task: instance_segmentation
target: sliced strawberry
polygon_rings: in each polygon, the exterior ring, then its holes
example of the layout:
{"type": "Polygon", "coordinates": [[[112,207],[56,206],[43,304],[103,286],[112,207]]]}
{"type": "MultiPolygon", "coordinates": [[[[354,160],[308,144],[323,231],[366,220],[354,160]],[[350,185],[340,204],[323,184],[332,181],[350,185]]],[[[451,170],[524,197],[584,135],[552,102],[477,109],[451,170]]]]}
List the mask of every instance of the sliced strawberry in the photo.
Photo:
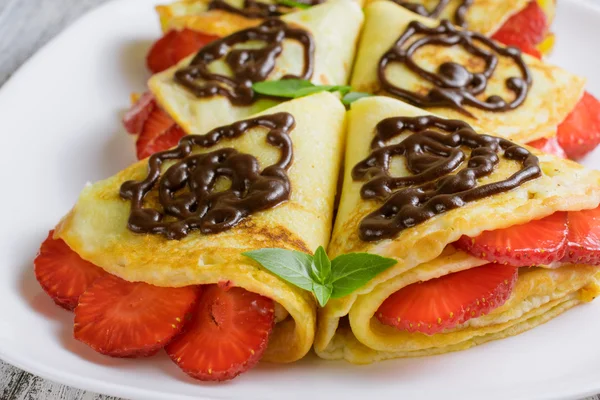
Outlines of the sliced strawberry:
{"type": "Polygon", "coordinates": [[[181,138],[186,134],[166,112],[157,107],[150,114],[144,124],[136,143],[137,152],[137,156],[140,160],[149,156],[159,151],[165,150],[176,145],[181,138]]]}
{"type": "Polygon", "coordinates": [[[184,58],[198,51],[207,44],[219,38],[220,37],[216,36],[194,31],[186,28],[182,30],[171,30],[156,42],[152,46],[147,56],[147,66],[153,73],[157,73],[167,69],[176,64],[184,58]]]}
{"type": "Polygon", "coordinates": [[[73,310],[77,306],[79,298],[95,280],[106,275],[105,271],[91,263],[82,259],[77,253],[70,249],[62,239],[52,239],[54,231],[50,231],[49,235],[42,244],[38,254],[34,262],[34,266],[36,278],[44,290],[54,301],[58,305],[68,310],[73,310]]]}
{"type": "Polygon", "coordinates": [[[151,92],[145,92],[127,112],[123,118],[123,123],[127,131],[132,134],[138,134],[142,129],[144,124],[156,106],[155,98],[151,92]]]}
{"type": "Polygon", "coordinates": [[[536,47],[534,47],[526,45],[521,45],[520,50],[524,53],[528,54],[536,58],[541,60],[543,56],[543,53],[536,47]]]}
{"type": "Polygon", "coordinates": [[[482,266],[446,275],[439,278],[413,284],[399,290],[386,299],[379,308],[376,315],[381,323],[395,327],[400,330],[424,333],[430,335],[449,329],[472,318],[476,318],[487,313],[504,304],[512,292],[518,276],[517,268],[495,264],[489,264],[482,266]]]}
{"type": "Polygon", "coordinates": [[[150,155],[160,151],[166,150],[175,146],[179,143],[180,139],[185,136],[185,132],[177,125],[175,125],[164,134],[156,138],[151,146],[146,146],[146,151],[150,155]]]}
{"type": "Polygon", "coordinates": [[[595,209],[572,212],[568,212],[568,229],[569,227],[567,250],[563,261],[577,264],[600,265],[600,207],[595,209]]]}
{"type": "Polygon", "coordinates": [[[558,141],[565,151],[568,157],[572,159],[579,159],[594,149],[600,142],[600,101],[586,91],[582,98],[573,110],[563,122],[558,127],[558,131],[557,135],[558,141]]]}
{"type": "Polygon", "coordinates": [[[495,40],[509,46],[514,46],[519,48],[523,51],[531,54],[539,58],[541,57],[541,53],[536,48],[544,39],[548,31],[548,19],[544,11],[536,1],[531,1],[524,9],[507,20],[504,24],[492,37],[495,40]]]}
{"type": "Polygon", "coordinates": [[[566,154],[564,150],[560,145],[556,136],[551,138],[544,138],[536,140],[527,144],[530,146],[536,148],[546,153],[551,154],[557,156],[561,158],[567,158],[566,154]]]}
{"type": "Polygon", "coordinates": [[[193,309],[198,297],[198,287],[167,288],[159,287],[140,282],[128,282],[112,275],[108,275],[96,281],[79,299],[79,304],[75,310],[74,336],[100,353],[115,357],[142,357],[154,354],[168,343],[183,327],[186,315],[193,309]]]}
{"type": "Polygon", "coordinates": [[[186,373],[196,379],[207,381],[221,381],[231,379],[253,367],[260,359],[267,345],[274,323],[274,304],[272,300],[238,287],[225,290],[217,285],[210,285],[205,288],[190,322],[185,328],[183,333],[166,346],[166,351],[174,362],[186,373]]]}
{"type": "Polygon", "coordinates": [[[517,267],[524,266],[542,265],[561,260],[565,252],[567,232],[567,215],[563,212],[557,212],[545,218],[514,226],[504,229],[484,232],[476,238],[463,237],[455,243],[457,247],[479,258],[492,262],[506,264],[517,267]]]}

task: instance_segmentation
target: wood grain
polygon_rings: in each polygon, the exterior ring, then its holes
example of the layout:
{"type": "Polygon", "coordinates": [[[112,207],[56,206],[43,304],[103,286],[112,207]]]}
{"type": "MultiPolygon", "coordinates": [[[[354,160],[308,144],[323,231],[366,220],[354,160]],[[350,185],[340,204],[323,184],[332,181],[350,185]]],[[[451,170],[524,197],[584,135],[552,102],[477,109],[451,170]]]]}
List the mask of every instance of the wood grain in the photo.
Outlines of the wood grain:
{"type": "MultiPolygon", "coordinates": [[[[108,0],[0,0],[0,88],[15,70],[43,45],[82,14],[108,0]]],[[[105,396],[72,388],[39,378],[0,361],[0,400],[120,400],[114,397],[105,396]]],[[[600,395],[584,399],[587,400],[600,400],[600,395]]]]}

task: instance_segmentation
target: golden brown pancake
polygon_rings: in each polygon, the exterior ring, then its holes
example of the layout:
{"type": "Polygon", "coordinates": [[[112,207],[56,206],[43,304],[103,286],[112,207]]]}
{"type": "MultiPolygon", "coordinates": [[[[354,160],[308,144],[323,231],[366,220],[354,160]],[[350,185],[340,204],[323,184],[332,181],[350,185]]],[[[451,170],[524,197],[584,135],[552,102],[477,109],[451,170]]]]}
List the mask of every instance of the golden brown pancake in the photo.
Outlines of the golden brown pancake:
{"type": "MultiPolygon", "coordinates": [[[[541,267],[520,269],[516,286],[507,302],[487,315],[472,319],[454,329],[429,336],[421,333],[409,333],[381,324],[375,314],[380,305],[393,293],[413,283],[430,280],[450,273],[477,267],[489,263],[455,249],[452,244],[463,236],[476,237],[483,232],[505,228],[545,217],[559,211],[572,211],[596,208],[600,202],[600,172],[587,169],[576,163],[527,148],[538,157],[542,175],[511,190],[470,202],[461,207],[440,213],[422,222],[398,232],[395,236],[376,241],[364,241],[359,235],[359,225],[364,217],[381,206],[381,200],[364,200],[360,193],[363,181],[352,179],[353,167],[369,155],[377,123],[389,117],[418,117],[430,114],[392,98],[372,97],[359,100],[353,104],[348,117],[348,130],[343,191],[334,230],[328,251],[331,257],[350,252],[369,252],[396,259],[397,264],[379,275],[359,290],[343,298],[331,300],[320,312],[315,347],[318,356],[333,359],[343,358],[354,363],[367,363],[390,358],[438,354],[467,348],[477,344],[514,335],[543,323],[577,304],[590,301],[600,293],[598,268],[584,265],[565,265],[555,269],[541,267]],[[349,323],[340,325],[340,320],[347,318],[349,323]]],[[[497,182],[506,178],[520,169],[518,162],[501,157],[493,173],[478,181],[478,185],[497,182]]],[[[403,157],[394,157],[390,169],[395,177],[411,176],[404,165],[403,157]]],[[[490,133],[475,126],[477,132],[490,133]]]]}
{"type": "MultiPolygon", "coordinates": [[[[497,135],[525,143],[544,137],[556,136],[557,127],[575,107],[584,92],[585,79],[524,54],[523,59],[529,69],[532,81],[525,101],[514,109],[506,111],[491,111],[468,105],[464,106],[466,113],[452,107],[432,107],[427,110],[444,117],[462,119],[497,135]]],[[[429,27],[438,26],[441,22],[419,16],[389,1],[376,1],[365,8],[366,19],[351,80],[353,90],[391,96],[382,86],[377,74],[380,60],[406,30],[412,21],[417,21],[429,27]]],[[[451,62],[463,65],[470,73],[478,73],[483,71],[485,64],[482,58],[473,56],[458,45],[448,46],[431,44],[423,47],[415,53],[413,59],[417,65],[430,72],[436,73],[442,64],[451,62]]],[[[507,79],[511,77],[522,77],[518,66],[512,58],[499,55],[498,62],[484,92],[476,97],[482,101],[493,95],[499,96],[509,102],[515,99],[515,95],[507,86],[507,79]]],[[[395,62],[388,65],[386,69],[386,76],[391,83],[398,87],[425,96],[434,85],[407,68],[405,64],[395,62]]],[[[406,43],[405,47],[422,35],[416,35],[406,43]]]]}
{"type": "MultiPolygon", "coordinates": [[[[298,27],[310,32],[315,42],[314,71],[310,80],[315,84],[330,85],[345,85],[349,77],[355,53],[355,49],[363,19],[363,15],[357,4],[350,0],[330,0],[324,4],[285,15],[281,19],[291,26],[298,27]]],[[[226,97],[219,95],[208,97],[197,97],[187,89],[176,83],[174,77],[176,71],[189,64],[193,55],[176,66],[153,76],[149,82],[149,87],[159,103],[187,133],[202,133],[209,129],[241,119],[266,109],[280,102],[282,100],[260,99],[250,105],[235,105],[226,97]]],[[[283,51],[277,58],[274,68],[266,80],[277,80],[287,74],[297,74],[304,62],[304,54],[301,47],[293,41],[285,40],[283,46],[283,51]]],[[[211,64],[213,68],[226,75],[228,68],[222,60],[217,60],[211,64]]]]}
{"type": "MultiPolygon", "coordinates": [[[[341,157],[345,123],[345,110],[337,98],[328,93],[322,93],[287,102],[261,114],[268,115],[284,112],[291,114],[295,120],[295,127],[289,132],[293,145],[293,159],[287,174],[291,183],[290,199],[275,207],[253,213],[232,228],[215,234],[203,234],[195,230],[180,240],[171,240],[160,234],[135,233],[127,227],[132,203],[120,196],[120,187],[125,181],[142,179],[147,175],[148,159],[138,162],[112,177],[84,188],[75,206],[56,228],[55,237],[63,239],[80,256],[110,273],[129,281],[140,281],[163,287],[175,287],[231,281],[232,284],[273,299],[285,310],[278,314],[288,317],[276,324],[264,359],[277,362],[291,362],[303,357],[313,344],[316,319],[316,305],[312,295],[281,280],[241,254],[246,251],[270,247],[279,247],[306,252],[311,252],[328,242],[332,223],[333,205],[341,157]]],[[[250,154],[257,158],[262,168],[273,163],[280,157],[279,150],[266,142],[265,128],[252,128],[238,138],[224,139],[213,147],[199,149],[199,153],[232,147],[242,153],[250,154]]],[[[154,187],[146,197],[153,208],[162,209],[157,202],[157,191],[154,187]]]]}

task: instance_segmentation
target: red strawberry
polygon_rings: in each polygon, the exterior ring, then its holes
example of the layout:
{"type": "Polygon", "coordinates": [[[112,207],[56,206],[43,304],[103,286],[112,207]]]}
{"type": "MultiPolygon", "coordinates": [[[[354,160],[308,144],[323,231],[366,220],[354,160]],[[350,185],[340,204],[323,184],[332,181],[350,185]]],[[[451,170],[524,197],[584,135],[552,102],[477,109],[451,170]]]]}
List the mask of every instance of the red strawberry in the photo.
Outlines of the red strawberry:
{"type": "Polygon", "coordinates": [[[126,113],[123,118],[123,123],[127,131],[132,134],[138,134],[142,129],[144,124],[156,106],[155,98],[151,92],[145,92],[133,106],[126,113]]]}
{"type": "Polygon", "coordinates": [[[563,147],[568,157],[572,159],[579,159],[595,148],[600,142],[600,102],[593,96],[586,91],[583,97],[566,119],[558,127],[558,131],[557,135],[559,144],[563,147]]]}
{"type": "Polygon", "coordinates": [[[548,22],[547,17],[544,11],[536,1],[532,1],[524,9],[507,20],[504,24],[492,37],[495,40],[509,46],[514,46],[519,48],[523,51],[529,53],[533,52],[535,56],[542,56],[535,47],[544,40],[548,30],[548,22]]]}
{"type": "Polygon", "coordinates": [[[560,145],[556,136],[551,138],[544,138],[536,140],[527,144],[530,146],[536,148],[546,153],[551,154],[557,156],[561,158],[567,158],[566,154],[564,150],[560,145]]]}
{"type": "Polygon", "coordinates": [[[536,58],[541,60],[543,56],[542,52],[536,47],[525,45],[521,45],[520,50],[524,53],[528,54],[536,58]]]}
{"type": "Polygon", "coordinates": [[[174,362],[186,373],[196,379],[207,381],[221,381],[231,379],[253,367],[260,359],[267,345],[274,323],[274,305],[272,300],[238,287],[225,290],[216,285],[208,285],[204,290],[190,323],[185,327],[184,332],[166,346],[166,351],[174,362]]]}
{"type": "Polygon", "coordinates": [[[165,150],[176,145],[185,133],[168,114],[159,108],[155,108],[150,114],[144,124],[136,143],[137,152],[137,156],[140,160],[149,156],[159,151],[165,150]]]}
{"type": "Polygon", "coordinates": [[[413,284],[399,290],[386,299],[379,308],[376,315],[381,323],[395,327],[400,330],[412,332],[420,332],[430,335],[449,329],[472,318],[476,318],[487,313],[504,304],[511,294],[518,276],[517,268],[495,264],[488,264],[478,267],[446,275],[439,278],[413,284]]]}
{"type": "Polygon", "coordinates": [[[156,42],[152,46],[147,56],[147,66],[153,73],[157,73],[167,69],[176,64],[184,58],[198,51],[207,44],[219,38],[220,37],[216,36],[194,31],[186,28],[180,31],[176,30],[171,30],[156,42]]]}
{"type": "Polygon", "coordinates": [[[128,282],[112,275],[108,275],[98,280],[80,297],[79,304],[75,310],[74,336],[100,353],[115,357],[143,357],[153,355],[170,341],[183,327],[186,315],[192,310],[198,297],[198,287],[167,288],[159,287],[140,282],[128,282]]]}
{"type": "Polygon", "coordinates": [[[563,261],[573,263],[579,264],[600,265],[600,207],[595,209],[572,212],[568,212],[568,229],[569,227],[567,250],[563,261]]]}
{"type": "Polygon", "coordinates": [[[567,215],[563,212],[557,212],[545,218],[514,226],[504,229],[484,232],[476,238],[463,237],[455,243],[457,247],[479,258],[492,262],[506,264],[517,267],[547,264],[561,260],[565,253],[567,230],[567,215]]]}
{"type": "Polygon", "coordinates": [[[54,301],[58,305],[68,310],[73,310],[77,306],[79,298],[95,280],[106,275],[105,271],[91,263],[82,259],[77,253],[70,249],[62,239],[52,239],[54,231],[50,231],[48,236],[41,246],[39,253],[34,261],[34,266],[36,278],[44,290],[54,301]]]}

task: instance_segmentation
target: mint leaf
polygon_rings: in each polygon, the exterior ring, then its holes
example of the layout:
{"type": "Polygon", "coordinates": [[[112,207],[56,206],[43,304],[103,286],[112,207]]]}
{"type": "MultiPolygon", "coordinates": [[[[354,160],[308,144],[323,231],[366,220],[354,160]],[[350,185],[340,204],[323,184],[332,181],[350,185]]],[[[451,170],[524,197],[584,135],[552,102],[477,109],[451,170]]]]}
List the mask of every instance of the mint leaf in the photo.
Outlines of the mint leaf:
{"type": "Polygon", "coordinates": [[[333,288],[331,284],[324,284],[314,283],[312,290],[320,306],[323,307],[326,305],[331,296],[333,288]]]}
{"type": "Polygon", "coordinates": [[[348,92],[351,88],[350,86],[334,85],[316,85],[312,87],[308,87],[300,89],[295,93],[294,98],[297,98],[324,91],[333,92],[338,91],[343,94],[348,92]]]}
{"type": "Polygon", "coordinates": [[[330,279],[331,273],[331,262],[328,257],[323,247],[319,246],[320,247],[316,250],[312,260],[311,269],[314,276],[313,277],[318,283],[324,284],[330,279]]]}
{"type": "Polygon", "coordinates": [[[296,251],[273,248],[262,249],[243,253],[241,254],[252,259],[260,264],[266,269],[290,283],[302,289],[309,291],[313,291],[313,280],[310,273],[310,270],[313,258],[308,254],[296,251]]]}
{"type": "Polygon", "coordinates": [[[396,260],[366,253],[352,253],[338,256],[332,262],[328,257],[323,247],[319,246],[315,252],[314,256],[296,251],[273,248],[268,248],[242,253],[259,263],[265,268],[282,279],[300,288],[313,293],[320,306],[324,307],[331,298],[337,298],[345,296],[353,292],[367,283],[377,275],[396,264],[396,260]]]}
{"type": "Polygon", "coordinates": [[[345,296],[353,292],[357,289],[363,286],[380,273],[384,271],[397,263],[396,260],[367,253],[351,253],[336,257],[331,263],[332,275],[331,283],[333,284],[332,298],[337,298],[345,296]]]}
{"type": "Polygon", "coordinates": [[[260,94],[279,97],[294,98],[294,94],[301,89],[315,86],[313,83],[307,80],[297,79],[284,79],[286,80],[268,81],[257,82],[252,85],[254,91],[260,94]]]}
{"type": "Polygon", "coordinates": [[[347,106],[351,104],[355,101],[365,97],[369,97],[372,96],[371,94],[362,92],[349,92],[344,95],[342,99],[342,103],[347,106]]]}
{"type": "Polygon", "coordinates": [[[271,81],[266,81],[254,83],[252,87],[255,92],[263,95],[287,98],[296,98],[306,96],[315,93],[325,91],[333,92],[338,91],[344,94],[351,90],[351,86],[333,85],[316,85],[307,80],[297,79],[283,79],[285,80],[271,81]]]}
{"type": "Polygon", "coordinates": [[[277,3],[285,6],[292,7],[300,9],[307,9],[311,7],[311,5],[309,4],[301,3],[296,1],[290,0],[277,0],[277,3]]]}

